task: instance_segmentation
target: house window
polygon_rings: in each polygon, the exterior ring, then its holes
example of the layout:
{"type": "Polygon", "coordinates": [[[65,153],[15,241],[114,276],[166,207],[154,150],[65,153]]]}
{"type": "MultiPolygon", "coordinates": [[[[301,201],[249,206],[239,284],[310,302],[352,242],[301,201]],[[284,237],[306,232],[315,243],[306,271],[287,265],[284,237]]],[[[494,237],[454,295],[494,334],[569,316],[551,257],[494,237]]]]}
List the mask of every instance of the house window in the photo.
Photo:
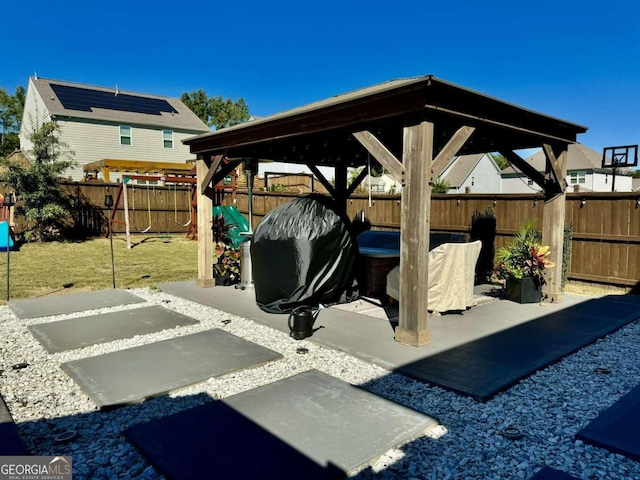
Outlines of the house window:
{"type": "Polygon", "coordinates": [[[527,185],[529,186],[533,186],[533,180],[532,180],[529,178],[527,178],[527,185]]]}
{"type": "Polygon", "coordinates": [[[169,130],[163,130],[162,134],[163,136],[163,144],[164,148],[173,148],[173,131],[169,130]]]}
{"type": "Polygon", "coordinates": [[[129,126],[120,126],[120,144],[123,145],[130,145],[132,144],[131,127],[129,126]]]}
{"type": "Polygon", "coordinates": [[[586,172],[584,171],[573,171],[569,173],[570,180],[570,184],[585,184],[586,182],[586,172]]]}

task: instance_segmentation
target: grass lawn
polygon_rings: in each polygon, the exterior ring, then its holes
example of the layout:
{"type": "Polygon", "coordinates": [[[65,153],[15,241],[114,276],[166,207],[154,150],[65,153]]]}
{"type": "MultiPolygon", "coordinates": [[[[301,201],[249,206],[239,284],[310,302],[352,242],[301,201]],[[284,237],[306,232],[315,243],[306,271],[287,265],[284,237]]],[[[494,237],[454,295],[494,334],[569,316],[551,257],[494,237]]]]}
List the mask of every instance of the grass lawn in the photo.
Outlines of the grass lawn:
{"type": "MultiPolygon", "coordinates": [[[[112,288],[112,273],[110,243],[106,238],[95,238],[80,242],[27,243],[18,250],[10,252],[10,299],[17,299],[112,288]]],[[[116,288],[151,287],[159,283],[197,278],[197,241],[188,240],[182,235],[163,236],[149,235],[132,236],[132,249],[127,248],[124,235],[114,237],[113,241],[115,264],[116,288]]],[[[0,257],[0,304],[6,304],[7,264],[7,253],[1,252],[0,257]]]]}

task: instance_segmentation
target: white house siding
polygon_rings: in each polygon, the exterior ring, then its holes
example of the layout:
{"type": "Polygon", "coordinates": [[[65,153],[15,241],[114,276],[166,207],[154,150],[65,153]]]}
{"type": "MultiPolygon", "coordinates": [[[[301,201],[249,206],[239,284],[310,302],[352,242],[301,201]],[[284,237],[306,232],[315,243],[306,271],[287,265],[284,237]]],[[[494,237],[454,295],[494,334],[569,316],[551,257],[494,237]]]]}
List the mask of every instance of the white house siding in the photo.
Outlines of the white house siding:
{"type": "Polygon", "coordinates": [[[510,174],[509,176],[505,175],[502,176],[502,193],[508,194],[509,193],[525,193],[529,194],[539,192],[543,190],[535,183],[529,187],[527,184],[528,178],[523,174],[519,177],[515,175],[510,174]]]}
{"type": "MultiPolygon", "coordinates": [[[[612,178],[610,174],[607,174],[590,171],[585,171],[585,183],[577,183],[582,191],[610,192],[612,178]]],[[[520,178],[512,174],[502,176],[502,193],[529,193],[540,192],[542,189],[535,184],[530,187],[527,186],[528,179],[523,173],[520,178]]],[[[621,192],[627,192],[632,191],[632,184],[631,177],[619,175],[616,178],[616,191],[621,192]]],[[[570,174],[566,176],[567,185],[567,192],[574,192],[574,184],[572,184],[570,174]]]]}
{"type": "Polygon", "coordinates": [[[34,87],[31,84],[27,91],[19,136],[21,148],[28,152],[32,150],[33,145],[29,139],[30,135],[37,127],[50,120],[50,116],[44,103],[34,87]]]}
{"type": "MultiPolygon", "coordinates": [[[[609,192],[611,191],[613,178],[611,174],[600,173],[596,173],[591,176],[591,181],[593,186],[592,190],[596,191],[609,192]]],[[[615,191],[620,192],[628,192],[633,191],[632,184],[632,177],[617,174],[615,178],[615,191]]]]}
{"type": "MultiPolygon", "coordinates": [[[[57,119],[61,129],[60,139],[68,144],[74,152],[74,158],[79,165],[65,174],[75,180],[80,180],[83,176],[83,169],[82,165],[103,159],[138,160],[183,163],[189,159],[195,158],[189,151],[189,147],[182,144],[182,140],[196,135],[201,132],[186,132],[174,131],[173,138],[173,148],[164,148],[162,133],[164,129],[160,127],[156,128],[131,125],[131,145],[120,145],[120,124],[71,119],[67,120],[57,119]]],[[[119,176],[113,176],[112,181],[119,176]]]]}
{"type": "MultiPolygon", "coordinates": [[[[263,178],[266,171],[267,172],[272,173],[295,174],[300,173],[311,174],[313,173],[306,165],[290,163],[264,161],[259,163],[258,168],[258,175],[263,178]]],[[[318,169],[329,182],[335,177],[335,171],[334,167],[326,167],[320,166],[318,169]]]]}
{"type": "Polygon", "coordinates": [[[495,163],[490,160],[487,155],[483,155],[474,168],[464,181],[458,191],[463,194],[468,186],[471,193],[501,193],[502,189],[500,173],[496,168],[495,163]]]}

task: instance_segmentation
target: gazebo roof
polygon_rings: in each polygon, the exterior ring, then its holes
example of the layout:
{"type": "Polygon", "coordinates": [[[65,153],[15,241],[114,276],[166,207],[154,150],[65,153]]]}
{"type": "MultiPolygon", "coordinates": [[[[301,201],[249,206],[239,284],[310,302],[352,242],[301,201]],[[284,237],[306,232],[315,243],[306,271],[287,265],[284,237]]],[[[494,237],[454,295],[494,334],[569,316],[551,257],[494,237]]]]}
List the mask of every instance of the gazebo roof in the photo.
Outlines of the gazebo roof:
{"type": "Polygon", "coordinates": [[[570,144],[576,141],[577,135],[586,131],[586,127],[536,112],[445,81],[429,75],[408,79],[394,80],[350,92],[273,115],[184,140],[194,154],[221,154],[229,158],[258,158],[283,162],[333,166],[339,165],[354,166],[365,165],[367,157],[366,150],[353,138],[352,133],[366,130],[372,133],[398,158],[402,158],[402,144],[403,128],[424,121],[435,123],[434,150],[439,151],[457,129],[464,125],[475,127],[475,132],[458,154],[464,155],[509,149],[514,150],[538,147],[543,144],[570,144]]]}

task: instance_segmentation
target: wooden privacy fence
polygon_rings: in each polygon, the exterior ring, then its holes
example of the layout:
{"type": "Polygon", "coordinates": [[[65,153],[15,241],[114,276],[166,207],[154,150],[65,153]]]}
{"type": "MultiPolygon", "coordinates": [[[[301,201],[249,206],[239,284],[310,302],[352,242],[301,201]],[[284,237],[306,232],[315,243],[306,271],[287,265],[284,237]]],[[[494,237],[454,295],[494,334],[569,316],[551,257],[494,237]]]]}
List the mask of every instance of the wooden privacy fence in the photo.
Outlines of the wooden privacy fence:
{"type": "MultiPolygon", "coordinates": [[[[640,193],[581,193],[567,193],[565,222],[572,227],[571,257],[569,279],[621,286],[639,290],[640,282],[640,193]]],[[[473,214],[491,209],[495,215],[497,228],[495,242],[496,249],[510,242],[527,219],[535,218],[538,229],[542,229],[543,197],[532,194],[448,194],[432,196],[430,227],[432,231],[469,233],[473,214]]],[[[190,186],[157,186],[137,185],[128,187],[129,213],[132,233],[140,233],[150,227],[147,234],[187,233],[189,227],[191,194],[190,186]]],[[[108,219],[108,211],[104,205],[105,193],[116,195],[118,183],[69,182],[62,184],[77,205],[72,215],[77,229],[90,233],[99,234],[105,231],[108,219]]],[[[354,195],[348,201],[347,212],[351,220],[363,211],[374,229],[400,230],[400,195],[374,195],[371,200],[365,195],[354,195]]],[[[278,206],[304,195],[292,193],[257,192],[253,192],[253,224],[254,228],[265,214],[278,206]]],[[[248,215],[247,191],[238,190],[236,205],[242,214],[248,215]]],[[[124,206],[121,199],[116,216],[117,220],[124,221],[124,206]]],[[[233,205],[232,194],[223,194],[223,204],[233,205]]],[[[114,233],[124,233],[124,224],[114,223],[114,233]]],[[[24,229],[24,219],[16,218],[18,233],[24,229]]]]}
{"type": "MultiPolygon", "coordinates": [[[[572,228],[571,257],[568,279],[627,287],[638,288],[640,279],[640,193],[629,192],[619,193],[581,193],[567,193],[565,223],[572,228]]],[[[432,231],[469,233],[474,212],[485,212],[488,208],[494,212],[497,228],[495,242],[496,249],[510,242],[523,224],[530,218],[535,218],[538,229],[542,231],[543,211],[543,196],[532,194],[449,194],[432,196],[430,226],[432,231]]],[[[348,202],[347,214],[352,219],[363,211],[375,229],[400,230],[400,196],[383,195],[373,196],[370,204],[366,195],[353,195],[348,202]]],[[[253,223],[255,227],[262,217],[272,209],[301,195],[296,194],[263,192],[255,192],[253,196],[253,223]]],[[[237,207],[244,215],[248,213],[247,192],[239,191],[237,195],[237,207]]]]}

